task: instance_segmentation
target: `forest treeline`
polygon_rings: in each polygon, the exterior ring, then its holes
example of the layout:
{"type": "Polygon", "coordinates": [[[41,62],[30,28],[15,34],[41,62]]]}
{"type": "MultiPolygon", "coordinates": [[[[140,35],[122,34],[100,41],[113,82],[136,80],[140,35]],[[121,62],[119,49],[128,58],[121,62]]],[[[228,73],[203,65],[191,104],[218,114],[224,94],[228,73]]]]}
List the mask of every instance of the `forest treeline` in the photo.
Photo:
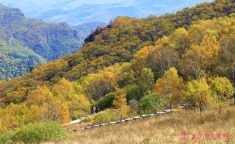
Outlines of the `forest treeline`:
{"type": "Polygon", "coordinates": [[[29,123],[47,120],[53,120],[65,123],[71,120],[87,114],[91,112],[91,106],[98,105],[102,111],[109,108],[118,109],[119,116],[130,115],[134,113],[138,114],[155,112],[162,107],[167,108],[182,104],[189,104],[191,107],[200,109],[200,112],[210,107],[215,107],[220,112],[224,105],[224,100],[232,98],[234,93],[235,67],[235,22],[233,10],[235,2],[231,0],[217,0],[211,3],[203,3],[191,8],[186,8],[174,14],[167,14],[161,17],[151,16],[147,18],[141,19],[126,17],[119,17],[109,23],[111,24],[107,28],[98,27],[95,32],[88,37],[81,50],[38,67],[20,77],[15,78],[7,82],[2,80],[0,83],[0,130],[4,131],[8,129],[19,127],[29,123]]]}

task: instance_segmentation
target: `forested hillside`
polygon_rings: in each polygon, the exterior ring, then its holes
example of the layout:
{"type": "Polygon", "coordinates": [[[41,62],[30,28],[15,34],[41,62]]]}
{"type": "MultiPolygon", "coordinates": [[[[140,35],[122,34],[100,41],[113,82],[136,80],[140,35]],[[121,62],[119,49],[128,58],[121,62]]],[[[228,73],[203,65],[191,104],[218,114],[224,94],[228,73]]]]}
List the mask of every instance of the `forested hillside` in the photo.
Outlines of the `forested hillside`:
{"type": "Polygon", "coordinates": [[[74,52],[80,48],[82,42],[79,41],[79,37],[77,31],[73,29],[65,23],[56,24],[52,23],[47,23],[40,20],[34,19],[27,19],[18,9],[10,8],[0,5],[0,39],[2,43],[1,47],[8,47],[5,51],[1,53],[2,57],[11,57],[12,61],[10,62],[1,57],[1,63],[5,63],[1,67],[2,71],[1,72],[0,80],[8,80],[13,77],[17,76],[29,71],[31,64],[35,65],[42,64],[42,60],[39,61],[35,59],[44,59],[43,62],[53,60],[57,58],[74,52]],[[20,51],[25,51],[24,57],[20,58],[19,55],[20,51]],[[13,45],[13,41],[17,41],[17,45],[15,42],[13,45]],[[25,61],[23,65],[20,61],[25,61]],[[20,70],[16,67],[21,67],[22,69],[20,70]],[[32,52],[26,52],[30,50],[32,52]]]}
{"type": "MultiPolygon", "coordinates": [[[[109,108],[118,109],[107,114],[105,118],[110,117],[117,119],[136,113],[140,114],[154,112],[163,107],[168,108],[181,104],[189,104],[191,107],[200,109],[200,112],[210,107],[216,108],[220,111],[223,108],[225,99],[232,99],[234,93],[235,67],[235,21],[234,14],[235,2],[232,0],[217,0],[211,3],[203,3],[191,8],[186,8],[174,14],[167,14],[160,17],[152,16],[142,19],[127,17],[118,17],[105,28],[99,27],[87,39],[81,50],[38,67],[28,74],[13,79],[8,82],[4,81],[0,82],[0,101],[1,105],[0,116],[0,130],[4,131],[8,129],[18,127],[27,124],[50,119],[64,123],[90,113],[91,106],[98,105],[102,111],[109,108]]],[[[97,117],[97,122],[101,117],[97,117]]]]}
{"type": "Polygon", "coordinates": [[[37,66],[38,64],[42,64],[46,63],[46,60],[38,54],[36,53],[32,50],[26,47],[23,47],[20,42],[14,39],[10,39],[10,40],[9,44],[2,40],[0,43],[0,52],[1,50],[0,57],[0,80],[10,80],[11,78],[20,76],[29,71],[30,66],[37,66]]]}

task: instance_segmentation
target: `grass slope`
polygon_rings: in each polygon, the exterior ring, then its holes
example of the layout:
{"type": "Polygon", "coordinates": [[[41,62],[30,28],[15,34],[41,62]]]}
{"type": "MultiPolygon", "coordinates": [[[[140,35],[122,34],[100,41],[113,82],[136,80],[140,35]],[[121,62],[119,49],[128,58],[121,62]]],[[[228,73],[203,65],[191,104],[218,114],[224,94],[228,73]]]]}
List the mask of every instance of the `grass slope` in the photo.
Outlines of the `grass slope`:
{"type": "Polygon", "coordinates": [[[188,143],[194,143],[192,137],[199,133],[199,137],[202,143],[210,144],[219,143],[227,143],[228,141],[225,137],[228,133],[229,143],[235,143],[235,118],[235,107],[232,102],[232,99],[226,103],[230,105],[223,109],[222,113],[218,114],[217,109],[213,109],[207,110],[200,116],[198,111],[192,110],[186,110],[182,109],[174,111],[172,114],[167,114],[155,117],[151,117],[149,118],[132,121],[125,123],[94,128],[92,129],[79,130],[79,131],[70,135],[70,139],[61,143],[65,144],[69,143],[84,144],[131,144],[135,143],[142,144],[153,144],[164,143],[168,144],[181,143],[180,138],[184,135],[181,133],[186,132],[188,137],[188,143]],[[212,138],[214,134],[215,138],[212,138]]]}

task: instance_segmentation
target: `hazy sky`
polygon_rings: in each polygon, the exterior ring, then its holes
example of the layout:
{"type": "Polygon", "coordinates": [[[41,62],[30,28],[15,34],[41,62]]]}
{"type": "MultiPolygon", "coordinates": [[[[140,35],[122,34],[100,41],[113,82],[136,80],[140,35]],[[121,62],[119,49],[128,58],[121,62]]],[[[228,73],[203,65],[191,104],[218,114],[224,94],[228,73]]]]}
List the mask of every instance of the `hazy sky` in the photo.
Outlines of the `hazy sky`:
{"type": "Polygon", "coordinates": [[[0,0],[0,4],[14,8],[18,8],[24,13],[26,17],[31,18],[35,18],[42,19],[46,21],[59,22],[66,22],[71,25],[74,25],[87,22],[105,22],[107,23],[110,19],[114,19],[118,16],[145,17],[151,14],[156,15],[161,15],[167,13],[174,13],[179,10],[183,9],[185,7],[189,7],[194,6],[199,3],[206,2],[210,2],[213,0],[19,0],[0,0]]]}

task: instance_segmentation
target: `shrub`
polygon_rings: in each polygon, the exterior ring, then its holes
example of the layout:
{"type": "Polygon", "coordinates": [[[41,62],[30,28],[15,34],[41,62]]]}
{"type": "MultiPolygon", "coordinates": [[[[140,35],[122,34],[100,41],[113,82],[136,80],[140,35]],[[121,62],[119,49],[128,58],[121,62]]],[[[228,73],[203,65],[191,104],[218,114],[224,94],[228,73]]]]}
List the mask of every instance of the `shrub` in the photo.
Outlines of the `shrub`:
{"type": "Polygon", "coordinates": [[[88,122],[93,122],[94,116],[90,116],[86,117],[80,121],[85,123],[88,122]]]}
{"type": "Polygon", "coordinates": [[[153,94],[145,95],[138,103],[138,113],[140,114],[144,113],[146,114],[155,113],[157,109],[158,110],[162,104],[162,100],[163,101],[157,94],[158,93],[151,93],[153,94]]]}
{"type": "Polygon", "coordinates": [[[98,99],[97,105],[99,106],[100,110],[105,110],[106,108],[110,108],[112,105],[112,103],[114,99],[114,94],[112,93],[110,93],[100,99],[99,101],[98,99]]]}
{"type": "Polygon", "coordinates": [[[83,110],[79,109],[77,110],[75,110],[71,112],[71,114],[72,120],[76,120],[79,119],[79,118],[84,116],[87,115],[87,112],[83,110]]]}
{"type": "Polygon", "coordinates": [[[0,134],[0,142],[1,144],[5,144],[12,143],[12,139],[16,132],[10,131],[8,131],[2,134],[0,134]]]}
{"type": "Polygon", "coordinates": [[[19,129],[13,137],[14,138],[12,138],[14,142],[32,143],[36,143],[48,141],[58,141],[62,140],[66,138],[66,133],[62,126],[61,125],[57,123],[52,121],[48,121],[48,122],[41,123],[37,123],[25,126],[19,129]]]}
{"type": "Polygon", "coordinates": [[[133,116],[134,112],[130,106],[129,105],[125,105],[127,106],[124,106],[116,110],[117,115],[119,116],[118,119],[121,119],[126,118],[132,116],[133,116]]]}
{"type": "Polygon", "coordinates": [[[117,120],[118,116],[117,116],[116,112],[112,111],[103,111],[105,112],[101,112],[96,115],[94,119],[94,124],[105,123],[103,122],[108,122],[112,121],[117,120]]]}
{"type": "Polygon", "coordinates": [[[135,85],[130,85],[125,88],[126,92],[126,97],[127,101],[134,99],[137,100],[141,99],[141,95],[142,97],[139,86],[135,85]]]}

